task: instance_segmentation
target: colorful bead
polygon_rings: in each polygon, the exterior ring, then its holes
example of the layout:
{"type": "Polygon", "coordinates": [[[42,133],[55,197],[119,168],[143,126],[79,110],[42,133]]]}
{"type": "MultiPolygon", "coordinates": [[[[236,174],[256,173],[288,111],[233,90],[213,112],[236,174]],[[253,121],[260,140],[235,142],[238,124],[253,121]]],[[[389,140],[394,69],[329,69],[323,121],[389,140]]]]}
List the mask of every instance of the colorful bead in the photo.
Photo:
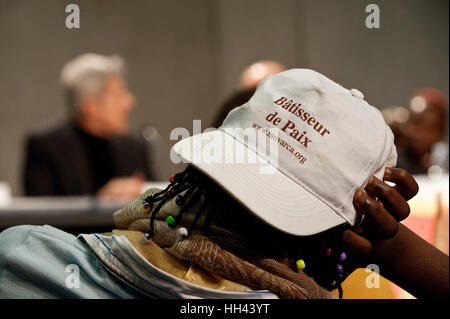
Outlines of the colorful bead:
{"type": "Polygon", "coordinates": [[[301,270],[305,269],[306,266],[304,260],[301,259],[297,261],[296,264],[298,269],[301,270]]]}
{"type": "Polygon", "coordinates": [[[169,179],[169,182],[172,183],[173,183],[174,179],[175,179],[175,175],[171,175],[169,179]]]}
{"type": "Polygon", "coordinates": [[[184,203],[184,197],[182,195],[178,195],[175,200],[175,202],[178,206],[182,206],[184,203]]]}
{"type": "Polygon", "coordinates": [[[170,196],[172,196],[176,194],[176,190],[172,188],[173,189],[168,190],[167,194],[170,196]]]}
{"type": "Polygon", "coordinates": [[[175,223],[175,219],[171,216],[168,216],[165,221],[170,225],[173,225],[175,223]]]}
{"type": "Polygon", "coordinates": [[[346,260],[347,256],[345,252],[342,252],[340,256],[339,261],[342,262],[346,260]]]}
{"type": "Polygon", "coordinates": [[[343,271],[343,266],[341,264],[337,264],[337,270],[340,275],[343,271]]]}
{"type": "Polygon", "coordinates": [[[143,234],[142,239],[143,242],[147,244],[148,243],[150,243],[151,239],[148,233],[144,233],[146,234],[143,234]]]}
{"type": "Polygon", "coordinates": [[[332,253],[331,248],[327,248],[326,251],[326,256],[329,256],[327,257],[331,256],[331,251],[332,253]]]}
{"type": "Polygon", "coordinates": [[[142,207],[142,211],[145,213],[147,213],[151,212],[152,208],[151,204],[147,203],[149,202],[145,202],[140,206],[142,207]]]}
{"type": "Polygon", "coordinates": [[[184,227],[180,227],[177,231],[178,235],[180,235],[182,237],[187,237],[188,235],[188,230],[184,227]]]}

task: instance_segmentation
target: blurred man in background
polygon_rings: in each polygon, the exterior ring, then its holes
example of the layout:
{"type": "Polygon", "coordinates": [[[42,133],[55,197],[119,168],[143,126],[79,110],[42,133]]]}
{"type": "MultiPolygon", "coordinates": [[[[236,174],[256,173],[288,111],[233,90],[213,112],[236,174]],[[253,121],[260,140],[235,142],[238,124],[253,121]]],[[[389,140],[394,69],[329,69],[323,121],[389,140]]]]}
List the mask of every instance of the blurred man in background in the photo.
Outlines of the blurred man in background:
{"type": "Polygon", "coordinates": [[[397,166],[406,169],[414,174],[425,174],[429,173],[431,166],[443,171],[448,171],[448,141],[446,141],[446,124],[448,104],[445,95],[439,90],[432,88],[424,88],[414,92],[408,107],[409,119],[400,128],[400,134],[402,137],[402,147],[399,147],[399,157],[397,166]]]}
{"type": "Polygon", "coordinates": [[[263,79],[272,74],[278,73],[286,70],[286,67],[278,62],[269,60],[262,60],[254,63],[245,68],[243,72],[241,73],[239,83],[238,90],[233,93],[222,105],[212,124],[212,127],[219,127],[229,112],[233,109],[247,102],[254,94],[257,86],[263,79]]]}
{"type": "Polygon", "coordinates": [[[25,193],[30,196],[45,195],[49,196],[70,195],[97,195],[103,197],[122,199],[134,198],[140,194],[144,181],[152,179],[147,158],[146,144],[137,138],[125,135],[128,129],[128,117],[135,104],[135,99],[128,89],[124,78],[125,68],[123,60],[117,56],[105,56],[94,54],[83,54],[64,65],[61,75],[62,83],[71,112],[71,118],[61,126],[33,134],[27,139],[24,177],[25,193]]]}

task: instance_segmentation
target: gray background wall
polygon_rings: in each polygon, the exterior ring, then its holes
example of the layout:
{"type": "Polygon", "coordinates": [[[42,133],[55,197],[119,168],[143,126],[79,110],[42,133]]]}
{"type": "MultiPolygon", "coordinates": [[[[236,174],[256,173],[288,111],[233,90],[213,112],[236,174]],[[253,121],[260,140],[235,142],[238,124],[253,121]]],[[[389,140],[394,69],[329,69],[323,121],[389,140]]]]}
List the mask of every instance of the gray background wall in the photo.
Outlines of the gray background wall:
{"type": "Polygon", "coordinates": [[[138,98],[138,105],[131,116],[132,126],[136,131],[145,124],[152,123],[161,134],[158,170],[161,177],[167,177],[175,167],[169,161],[168,149],[175,142],[169,140],[170,131],[176,127],[185,127],[192,131],[192,119],[200,119],[209,123],[223,100],[235,89],[239,74],[245,66],[259,59],[268,58],[278,60],[290,67],[302,67],[315,69],[347,87],[361,90],[371,104],[380,107],[405,104],[414,89],[425,86],[436,87],[448,94],[449,21],[447,0],[402,0],[388,1],[342,0],[136,0],[130,1],[108,0],[0,0],[0,179],[11,184],[15,195],[21,195],[21,176],[24,137],[30,130],[62,121],[67,114],[59,84],[59,70],[68,59],[87,51],[106,54],[119,53],[127,60],[129,72],[129,86],[138,98]],[[367,29],[365,25],[365,6],[370,3],[377,3],[381,9],[381,29],[367,29]],[[81,28],[69,30],[65,26],[65,6],[70,3],[79,4],[81,11],[81,28]]]}

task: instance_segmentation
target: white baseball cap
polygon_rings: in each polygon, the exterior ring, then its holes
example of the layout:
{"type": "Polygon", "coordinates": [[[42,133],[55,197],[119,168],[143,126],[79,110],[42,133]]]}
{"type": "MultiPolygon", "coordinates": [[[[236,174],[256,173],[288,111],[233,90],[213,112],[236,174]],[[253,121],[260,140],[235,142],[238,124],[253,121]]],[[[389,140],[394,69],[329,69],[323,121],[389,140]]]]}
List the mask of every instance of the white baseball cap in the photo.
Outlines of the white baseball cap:
{"type": "Polygon", "coordinates": [[[292,69],[268,77],[260,83],[253,97],[246,103],[230,112],[219,129],[192,136],[179,141],[171,150],[186,162],[191,163],[217,183],[250,211],[272,226],[284,232],[298,236],[312,235],[344,223],[356,226],[361,219],[353,205],[353,197],[356,190],[366,186],[371,176],[383,178],[385,167],[395,167],[397,155],[392,132],[377,109],[366,102],[362,93],[355,89],[348,90],[317,72],[306,69],[292,69]],[[250,158],[259,160],[230,160],[230,154],[245,154],[250,158]],[[263,136],[267,140],[248,138],[251,131],[263,136]],[[275,145],[273,154],[267,154],[267,141],[275,145]],[[212,159],[205,159],[205,155],[220,154],[212,159]],[[268,174],[267,166],[273,168],[268,174]]]}

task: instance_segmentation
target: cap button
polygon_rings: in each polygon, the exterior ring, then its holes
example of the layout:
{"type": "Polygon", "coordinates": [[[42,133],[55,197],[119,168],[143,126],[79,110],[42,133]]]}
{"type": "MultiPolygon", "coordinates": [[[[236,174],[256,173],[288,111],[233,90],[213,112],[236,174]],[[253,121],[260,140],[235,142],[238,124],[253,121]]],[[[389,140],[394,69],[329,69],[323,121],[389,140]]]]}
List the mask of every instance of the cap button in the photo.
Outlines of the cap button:
{"type": "Polygon", "coordinates": [[[363,98],[364,100],[364,94],[358,90],[354,88],[353,87],[350,91],[351,94],[355,97],[362,100],[363,98]]]}

